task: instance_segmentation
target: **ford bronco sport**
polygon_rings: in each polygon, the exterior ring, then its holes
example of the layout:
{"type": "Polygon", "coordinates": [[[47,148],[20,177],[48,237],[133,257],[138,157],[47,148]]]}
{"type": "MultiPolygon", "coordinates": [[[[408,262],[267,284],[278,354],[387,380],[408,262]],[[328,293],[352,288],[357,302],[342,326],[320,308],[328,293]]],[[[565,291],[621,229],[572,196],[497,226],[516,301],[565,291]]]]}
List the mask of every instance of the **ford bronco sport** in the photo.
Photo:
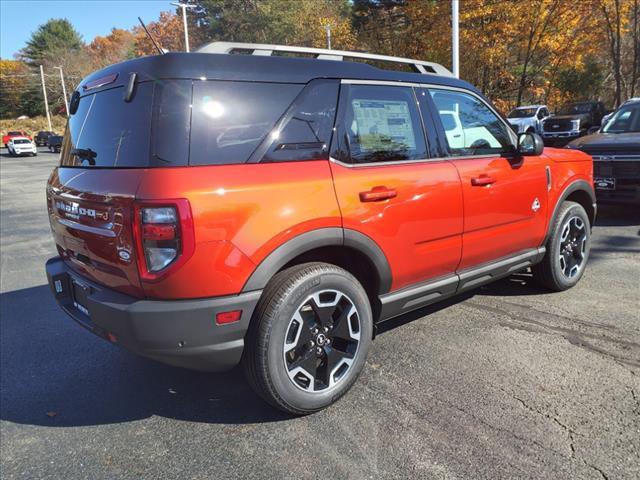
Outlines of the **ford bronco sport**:
{"type": "Polygon", "coordinates": [[[61,307],[80,324],[110,342],[168,364],[200,370],[225,370],[241,363],[251,384],[271,405],[294,414],[306,414],[328,406],[348,390],[362,371],[377,323],[531,267],[539,283],[555,291],[573,287],[583,275],[590,249],[590,230],[596,213],[591,157],[579,151],[543,149],[542,140],[534,132],[517,135],[478,90],[435,63],[349,52],[268,45],[213,43],[194,53],[173,53],[136,59],[106,68],[85,78],[71,97],[71,115],[62,146],[60,166],[51,173],[47,188],[48,213],[58,255],[45,265],[51,289],[61,307]],[[411,66],[416,73],[386,70],[363,62],[411,66]]]}

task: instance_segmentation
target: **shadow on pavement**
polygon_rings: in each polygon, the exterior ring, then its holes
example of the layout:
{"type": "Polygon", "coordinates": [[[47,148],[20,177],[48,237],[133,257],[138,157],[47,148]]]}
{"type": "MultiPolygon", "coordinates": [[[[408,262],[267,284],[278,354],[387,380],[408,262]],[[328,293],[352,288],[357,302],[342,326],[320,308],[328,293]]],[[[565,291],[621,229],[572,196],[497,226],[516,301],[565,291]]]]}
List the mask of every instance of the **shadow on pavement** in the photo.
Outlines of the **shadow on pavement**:
{"type": "Polygon", "coordinates": [[[245,381],[239,368],[225,374],[209,374],[171,367],[131,354],[100,339],[79,326],[57,307],[47,285],[3,293],[0,297],[0,359],[2,367],[0,382],[0,418],[9,422],[62,427],[120,423],[146,418],[154,415],[195,422],[235,424],[278,421],[290,418],[269,406],[254,393],[245,381]]]}
{"type": "MultiPolygon", "coordinates": [[[[225,374],[208,374],[171,367],[131,354],[96,337],[77,325],[57,307],[46,285],[0,294],[0,360],[2,368],[0,382],[0,419],[16,423],[53,426],[79,426],[126,422],[146,418],[154,415],[195,422],[235,424],[280,421],[288,418],[262,401],[247,385],[239,368],[225,374]]],[[[379,324],[377,332],[381,334],[477,295],[502,296],[541,295],[549,292],[534,285],[530,273],[519,273],[470,292],[379,324]]],[[[640,243],[636,236],[604,235],[595,238],[591,258],[597,262],[606,253],[640,252],[640,243]]],[[[633,225],[640,213],[623,209],[605,208],[598,218],[597,226],[618,225],[633,225]]]]}

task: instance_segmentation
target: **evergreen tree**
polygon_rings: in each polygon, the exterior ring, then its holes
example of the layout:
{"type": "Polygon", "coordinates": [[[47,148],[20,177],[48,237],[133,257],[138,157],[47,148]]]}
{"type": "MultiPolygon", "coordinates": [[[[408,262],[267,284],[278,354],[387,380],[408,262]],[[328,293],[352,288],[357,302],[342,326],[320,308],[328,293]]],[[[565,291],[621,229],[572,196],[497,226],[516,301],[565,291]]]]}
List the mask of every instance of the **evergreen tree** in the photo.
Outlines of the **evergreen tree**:
{"type": "Polygon", "coordinates": [[[78,51],[83,47],[83,42],[80,35],[68,20],[64,19],[51,19],[42,25],[32,34],[25,47],[21,52],[21,56],[24,61],[31,66],[41,65],[45,60],[54,56],[59,52],[78,51]]]}

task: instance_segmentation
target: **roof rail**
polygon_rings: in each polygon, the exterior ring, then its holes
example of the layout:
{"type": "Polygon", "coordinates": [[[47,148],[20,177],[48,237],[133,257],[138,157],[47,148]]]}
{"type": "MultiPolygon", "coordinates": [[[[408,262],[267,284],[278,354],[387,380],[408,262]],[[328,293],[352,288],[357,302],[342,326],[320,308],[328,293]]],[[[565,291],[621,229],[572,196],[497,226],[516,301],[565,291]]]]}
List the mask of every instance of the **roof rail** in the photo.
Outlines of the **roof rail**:
{"type": "Polygon", "coordinates": [[[239,50],[244,50],[251,51],[251,55],[270,56],[275,52],[281,52],[307,54],[313,55],[315,59],[341,61],[347,58],[389,62],[411,65],[416,72],[427,74],[432,74],[444,76],[454,76],[450,71],[438,63],[399,57],[356,52],[293,46],[287,46],[268,44],[240,43],[231,42],[212,42],[197,49],[196,53],[208,53],[229,54],[239,50]]]}

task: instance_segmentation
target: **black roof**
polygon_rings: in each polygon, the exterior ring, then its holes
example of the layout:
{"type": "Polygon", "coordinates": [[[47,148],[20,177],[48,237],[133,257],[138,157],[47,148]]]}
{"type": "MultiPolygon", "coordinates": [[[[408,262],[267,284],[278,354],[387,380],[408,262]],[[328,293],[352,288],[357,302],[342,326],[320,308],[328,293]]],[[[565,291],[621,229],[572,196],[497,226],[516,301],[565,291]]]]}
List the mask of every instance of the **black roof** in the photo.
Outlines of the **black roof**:
{"type": "Polygon", "coordinates": [[[205,78],[211,80],[278,82],[305,84],[316,78],[344,78],[360,80],[397,81],[407,82],[426,83],[464,88],[479,93],[473,86],[466,82],[452,77],[380,69],[364,63],[345,61],[325,60],[279,56],[266,56],[234,54],[186,53],[166,53],[168,54],[142,57],[113,65],[89,75],[77,86],[80,93],[84,93],[82,87],[89,82],[117,73],[119,78],[102,88],[109,88],[126,83],[130,73],[136,72],[140,81],[160,79],[194,79],[205,78]]]}

